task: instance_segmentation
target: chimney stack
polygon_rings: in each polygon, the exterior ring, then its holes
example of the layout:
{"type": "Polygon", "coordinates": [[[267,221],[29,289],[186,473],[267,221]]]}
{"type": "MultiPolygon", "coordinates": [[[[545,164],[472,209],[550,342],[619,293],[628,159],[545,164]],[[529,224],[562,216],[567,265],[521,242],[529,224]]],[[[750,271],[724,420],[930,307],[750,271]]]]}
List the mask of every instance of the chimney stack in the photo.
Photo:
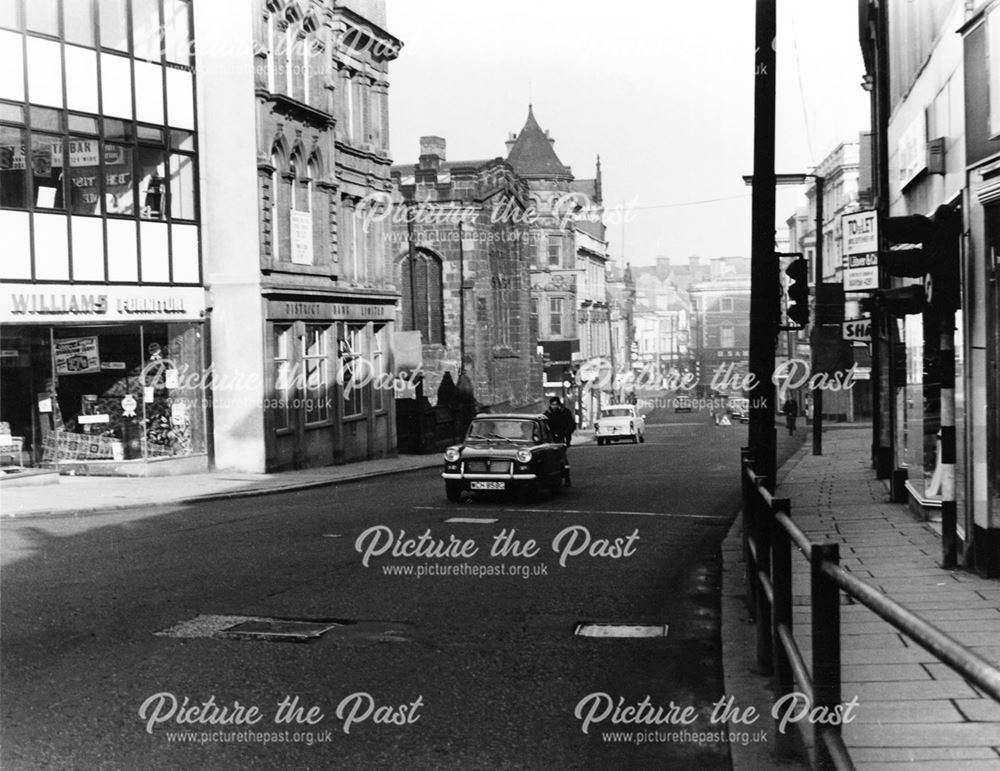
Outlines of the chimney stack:
{"type": "Polygon", "coordinates": [[[446,158],[446,141],[444,138],[435,136],[422,136],[420,139],[420,146],[419,167],[422,169],[429,169],[438,170],[446,158]]]}

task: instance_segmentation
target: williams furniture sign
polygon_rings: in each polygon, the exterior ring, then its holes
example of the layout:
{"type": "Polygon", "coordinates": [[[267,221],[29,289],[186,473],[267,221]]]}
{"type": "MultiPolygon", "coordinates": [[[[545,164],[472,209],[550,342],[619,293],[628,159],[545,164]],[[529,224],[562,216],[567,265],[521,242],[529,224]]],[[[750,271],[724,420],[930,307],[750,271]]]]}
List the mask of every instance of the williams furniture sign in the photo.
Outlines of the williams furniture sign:
{"type": "Polygon", "coordinates": [[[149,287],[94,285],[66,285],[26,286],[21,289],[8,285],[0,294],[0,322],[17,323],[77,321],[182,320],[199,320],[204,317],[205,305],[204,289],[197,287],[149,287]]]}

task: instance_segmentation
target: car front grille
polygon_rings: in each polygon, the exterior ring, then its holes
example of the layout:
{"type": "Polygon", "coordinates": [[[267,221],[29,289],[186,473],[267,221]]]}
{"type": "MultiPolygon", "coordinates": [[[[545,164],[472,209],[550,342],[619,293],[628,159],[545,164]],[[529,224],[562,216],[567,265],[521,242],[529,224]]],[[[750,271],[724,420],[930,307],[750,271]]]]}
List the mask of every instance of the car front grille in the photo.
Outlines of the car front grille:
{"type": "Polygon", "coordinates": [[[473,460],[465,462],[465,471],[469,473],[485,473],[508,474],[511,472],[511,461],[503,460],[473,460]]]}

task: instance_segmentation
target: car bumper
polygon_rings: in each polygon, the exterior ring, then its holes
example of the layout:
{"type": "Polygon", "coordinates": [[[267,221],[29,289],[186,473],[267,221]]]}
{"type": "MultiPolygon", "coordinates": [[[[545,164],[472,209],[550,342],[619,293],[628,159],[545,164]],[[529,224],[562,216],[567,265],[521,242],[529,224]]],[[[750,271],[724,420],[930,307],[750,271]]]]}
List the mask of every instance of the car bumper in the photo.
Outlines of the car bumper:
{"type": "Polygon", "coordinates": [[[532,473],[493,474],[483,473],[478,473],[445,472],[441,475],[443,479],[450,480],[503,481],[529,481],[537,479],[537,475],[532,473]]]}

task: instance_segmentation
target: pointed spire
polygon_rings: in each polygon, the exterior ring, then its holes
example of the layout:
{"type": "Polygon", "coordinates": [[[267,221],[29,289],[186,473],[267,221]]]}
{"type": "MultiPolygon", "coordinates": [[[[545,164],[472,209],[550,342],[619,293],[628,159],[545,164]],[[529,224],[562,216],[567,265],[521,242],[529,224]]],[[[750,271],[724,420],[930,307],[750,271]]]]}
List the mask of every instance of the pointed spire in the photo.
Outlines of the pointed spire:
{"type": "Polygon", "coordinates": [[[569,169],[561,163],[553,148],[554,141],[543,131],[533,113],[533,105],[529,103],[528,115],[523,128],[516,136],[514,143],[509,149],[507,160],[521,176],[531,178],[554,179],[573,179],[569,169]]]}

